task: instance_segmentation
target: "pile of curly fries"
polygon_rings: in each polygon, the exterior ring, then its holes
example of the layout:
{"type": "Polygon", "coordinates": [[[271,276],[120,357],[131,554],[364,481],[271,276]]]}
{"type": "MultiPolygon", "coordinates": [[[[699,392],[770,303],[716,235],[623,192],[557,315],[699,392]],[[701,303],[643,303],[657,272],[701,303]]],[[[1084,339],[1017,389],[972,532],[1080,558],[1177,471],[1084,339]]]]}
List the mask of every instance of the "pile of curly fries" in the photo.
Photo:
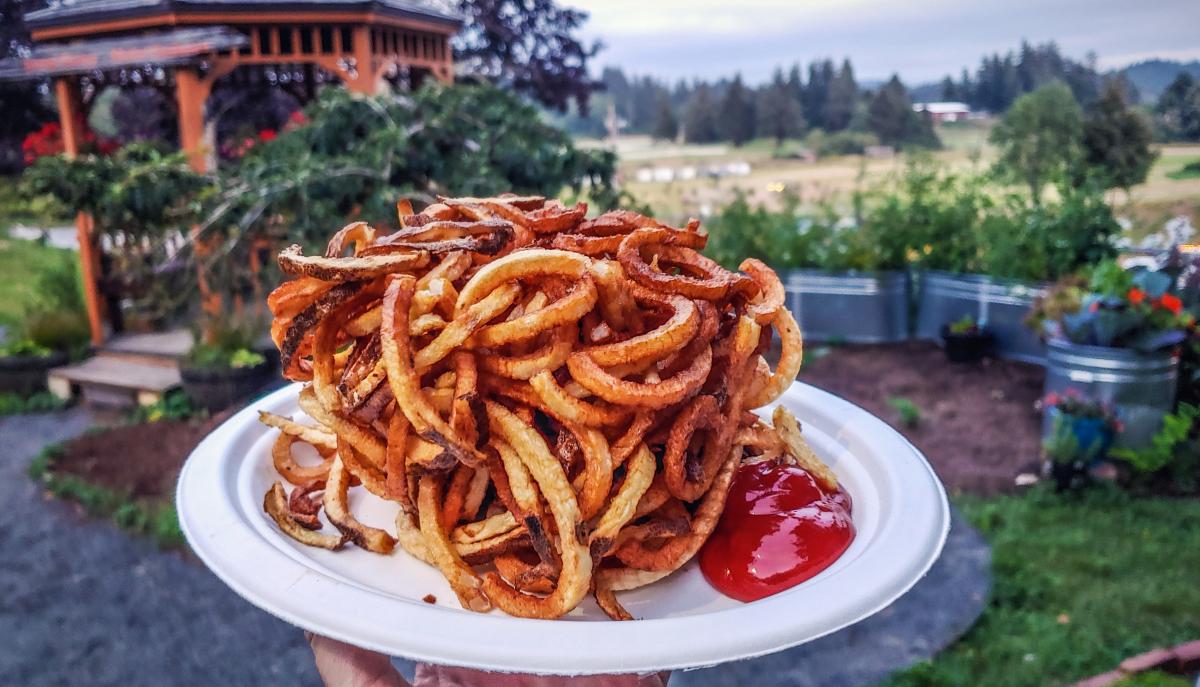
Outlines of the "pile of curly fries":
{"type": "Polygon", "coordinates": [[[441,198],[418,214],[401,202],[398,232],[382,236],[366,223],[353,223],[333,235],[323,256],[307,256],[295,245],[279,254],[279,267],[292,278],[269,295],[273,333],[286,378],[305,382],[299,404],[316,426],[262,412],[263,422],[281,430],[272,450],[276,470],[294,489],[274,483],[263,507],[285,533],[308,545],[337,550],[348,542],[373,552],[390,554],[396,545],[442,571],[464,608],[535,618],[557,618],[575,608],[590,590],[610,618],[631,619],[613,594],[664,579],[694,556],[715,528],[740,460],[787,460],[800,463],[829,486],[837,481],[804,445],[796,419],[777,409],[772,428],[750,411],[776,400],[793,381],[802,361],[801,336],[776,273],[753,258],[732,273],[699,253],[708,240],[696,221],[677,229],[632,212],[616,211],[585,220],[586,206],[508,195],[492,198],[441,198]],[[357,486],[400,505],[394,533],[360,523],[348,509],[347,490],[357,486]],[[301,465],[292,454],[296,444],[309,444],[323,457],[319,465],[301,465]],[[782,353],[774,371],[762,355],[778,333],[782,353]]]}

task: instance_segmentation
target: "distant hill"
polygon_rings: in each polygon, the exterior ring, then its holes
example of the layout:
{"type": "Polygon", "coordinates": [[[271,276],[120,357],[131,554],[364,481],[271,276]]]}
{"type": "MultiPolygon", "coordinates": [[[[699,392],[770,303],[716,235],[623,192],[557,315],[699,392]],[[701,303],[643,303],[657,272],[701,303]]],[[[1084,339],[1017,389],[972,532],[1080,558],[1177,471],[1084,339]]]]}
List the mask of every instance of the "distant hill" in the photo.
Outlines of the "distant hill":
{"type": "Polygon", "coordinates": [[[1181,62],[1172,60],[1152,59],[1133,64],[1112,73],[1124,74],[1127,80],[1135,86],[1143,103],[1155,103],[1161,94],[1180,72],[1186,71],[1200,80],[1200,60],[1194,60],[1190,62],[1181,62]]]}

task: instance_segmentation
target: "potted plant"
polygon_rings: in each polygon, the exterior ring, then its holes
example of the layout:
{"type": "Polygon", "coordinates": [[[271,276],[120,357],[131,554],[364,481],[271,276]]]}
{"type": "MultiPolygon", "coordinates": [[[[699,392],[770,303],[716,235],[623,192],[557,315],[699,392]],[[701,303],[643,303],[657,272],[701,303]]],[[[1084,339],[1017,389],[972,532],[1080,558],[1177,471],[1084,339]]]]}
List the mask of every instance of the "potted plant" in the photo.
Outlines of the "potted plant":
{"type": "Polygon", "coordinates": [[[950,361],[959,363],[976,362],[990,353],[994,342],[994,335],[990,330],[977,323],[972,316],[968,314],[953,322],[943,325],[941,333],[946,356],[950,361]]]}
{"type": "Polygon", "coordinates": [[[1088,470],[1106,456],[1115,436],[1120,433],[1122,427],[1110,408],[1103,404],[1086,400],[1082,395],[1072,389],[1064,394],[1048,394],[1043,401],[1046,416],[1052,418],[1052,432],[1043,440],[1043,447],[1046,458],[1046,470],[1055,482],[1056,491],[1061,492],[1079,487],[1087,481],[1088,470]]]}
{"type": "Polygon", "coordinates": [[[995,337],[995,353],[1002,357],[1043,364],[1046,353],[1040,333],[1023,326],[1026,315],[1051,282],[1114,254],[1112,239],[1121,231],[1101,193],[1091,187],[1062,187],[1057,201],[1031,205],[1023,194],[1013,192],[993,201],[990,191],[971,178],[954,184],[947,182],[941,194],[925,191],[926,200],[913,201],[905,220],[929,225],[912,231],[929,236],[924,248],[915,252],[913,263],[919,270],[916,336],[936,340],[942,324],[968,314],[989,326],[995,337]],[[957,227],[949,222],[957,218],[957,227]]]}
{"type": "Polygon", "coordinates": [[[0,393],[15,393],[23,398],[46,389],[46,374],[51,369],[65,364],[69,359],[66,353],[45,347],[28,338],[20,338],[4,344],[0,344],[0,393]]]}
{"type": "Polygon", "coordinates": [[[260,329],[253,320],[240,321],[236,318],[222,317],[210,322],[196,338],[196,342],[180,364],[180,373],[183,390],[193,403],[211,412],[220,411],[251,396],[272,379],[272,363],[262,354],[255,349],[260,329]]]}
{"type": "MultiPolygon", "coordinates": [[[[1112,404],[1126,427],[1119,442],[1130,449],[1147,446],[1159,429],[1163,418],[1175,405],[1180,344],[1185,342],[1196,318],[1183,310],[1182,300],[1174,293],[1177,281],[1165,271],[1140,268],[1128,272],[1112,261],[1098,264],[1077,309],[1045,323],[1048,339],[1046,392],[1062,394],[1069,388],[1079,388],[1090,397],[1112,404]]],[[[1048,416],[1043,423],[1046,436],[1054,430],[1048,416]]]]}
{"type": "Polygon", "coordinates": [[[40,300],[25,316],[20,329],[12,339],[0,345],[0,392],[15,393],[25,398],[47,388],[47,371],[81,357],[87,350],[89,332],[74,258],[69,255],[57,263],[47,264],[39,275],[35,286],[40,300]]]}

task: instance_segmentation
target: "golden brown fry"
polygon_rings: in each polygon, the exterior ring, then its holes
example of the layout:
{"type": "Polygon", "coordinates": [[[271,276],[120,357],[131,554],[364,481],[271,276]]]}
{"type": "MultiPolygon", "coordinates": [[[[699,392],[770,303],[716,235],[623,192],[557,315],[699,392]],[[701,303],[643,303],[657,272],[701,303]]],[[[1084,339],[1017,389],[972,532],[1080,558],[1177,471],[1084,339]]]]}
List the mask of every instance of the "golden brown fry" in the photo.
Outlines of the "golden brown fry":
{"type": "Polygon", "coordinates": [[[259,421],[268,426],[280,429],[283,434],[288,435],[322,449],[335,450],[337,445],[336,435],[326,429],[302,424],[285,417],[265,411],[259,410],[259,421]]]}
{"type": "Polygon", "coordinates": [[[643,443],[630,460],[625,478],[616,496],[612,499],[592,534],[589,541],[590,550],[594,560],[598,561],[608,554],[614,543],[618,533],[633,517],[639,502],[652,483],[656,466],[655,458],[643,443]]]}
{"type": "Polygon", "coordinates": [[[349,511],[347,499],[350,476],[344,465],[340,456],[335,456],[331,466],[324,494],[324,503],[326,514],[330,521],[348,540],[365,549],[378,553],[390,553],[395,543],[395,539],[385,531],[362,524],[349,511]]]}
{"type": "Polygon", "coordinates": [[[442,478],[432,475],[425,475],[420,479],[417,509],[420,528],[429,556],[447,579],[463,607],[480,612],[488,611],[492,606],[482,590],[480,580],[452,546],[441,524],[438,503],[440,496],[442,478]]]}
{"type": "Polygon", "coordinates": [[[326,478],[332,458],[332,453],[319,464],[314,466],[302,466],[297,463],[292,453],[292,447],[301,438],[287,433],[281,433],[276,439],[272,448],[272,456],[273,464],[277,472],[289,482],[295,485],[302,485],[315,480],[322,480],[326,478]]]}
{"type": "Polygon", "coordinates": [[[836,491],[838,487],[838,480],[832,470],[816,456],[802,435],[799,423],[794,416],[783,406],[777,406],[774,412],[772,419],[776,433],[786,446],[789,454],[796,459],[798,465],[812,474],[825,491],[836,491]]]}
{"type": "Polygon", "coordinates": [[[747,400],[746,407],[751,408],[761,407],[777,400],[794,380],[800,368],[803,357],[803,345],[800,329],[794,318],[786,308],[779,308],[772,323],[780,335],[782,347],[781,357],[775,372],[761,390],[747,400]]]}
{"type": "Polygon", "coordinates": [[[493,432],[515,447],[548,503],[558,531],[561,566],[558,582],[553,592],[542,598],[528,596],[506,584],[497,574],[488,575],[484,581],[484,590],[495,605],[510,614],[538,618],[557,618],[576,607],[588,590],[592,563],[588,549],[579,541],[577,529],[581,519],[575,495],[560,465],[539,434],[504,407],[489,401],[486,406],[493,432]]]}
{"type": "Polygon", "coordinates": [[[294,245],[279,253],[278,262],[281,269],[287,275],[312,277],[330,282],[342,282],[373,279],[385,275],[407,270],[419,269],[429,263],[429,253],[422,251],[414,251],[366,257],[334,258],[302,255],[300,246],[294,245]]]}
{"type": "Polygon", "coordinates": [[[291,514],[288,507],[288,498],[281,484],[276,481],[264,497],[264,510],[276,523],[285,534],[299,542],[311,546],[333,550],[339,549],[348,539],[345,535],[337,536],[316,532],[298,523],[291,514]]]}

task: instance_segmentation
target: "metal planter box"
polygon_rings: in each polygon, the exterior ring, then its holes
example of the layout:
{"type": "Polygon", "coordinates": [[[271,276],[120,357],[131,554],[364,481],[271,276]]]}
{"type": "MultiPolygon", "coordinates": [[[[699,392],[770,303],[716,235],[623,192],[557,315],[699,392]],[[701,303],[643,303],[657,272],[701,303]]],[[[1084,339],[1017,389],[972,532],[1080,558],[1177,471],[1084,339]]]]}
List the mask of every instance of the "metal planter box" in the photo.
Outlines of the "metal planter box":
{"type": "Polygon", "coordinates": [[[806,340],[872,343],[901,341],[909,337],[909,275],[904,272],[851,273],[804,269],[789,271],[785,280],[788,296],[788,305],[798,322],[806,340]]]}
{"type": "Polygon", "coordinates": [[[941,326],[969,315],[995,333],[995,353],[1001,357],[1041,364],[1045,362],[1045,347],[1037,334],[1022,324],[1035,299],[1044,293],[1045,286],[981,275],[958,274],[936,271],[926,271],[918,274],[919,301],[915,337],[941,342],[941,326]]]}
{"type": "MultiPolygon", "coordinates": [[[[1063,394],[1070,388],[1079,391],[1084,397],[1112,404],[1125,427],[1116,444],[1135,448],[1147,446],[1161,425],[1163,416],[1172,411],[1177,387],[1178,355],[1170,351],[1146,354],[1129,349],[1079,345],[1061,340],[1051,340],[1047,347],[1047,373],[1045,381],[1045,392],[1063,394]]],[[[1049,436],[1054,427],[1047,413],[1043,421],[1043,436],[1049,436]]]]}

